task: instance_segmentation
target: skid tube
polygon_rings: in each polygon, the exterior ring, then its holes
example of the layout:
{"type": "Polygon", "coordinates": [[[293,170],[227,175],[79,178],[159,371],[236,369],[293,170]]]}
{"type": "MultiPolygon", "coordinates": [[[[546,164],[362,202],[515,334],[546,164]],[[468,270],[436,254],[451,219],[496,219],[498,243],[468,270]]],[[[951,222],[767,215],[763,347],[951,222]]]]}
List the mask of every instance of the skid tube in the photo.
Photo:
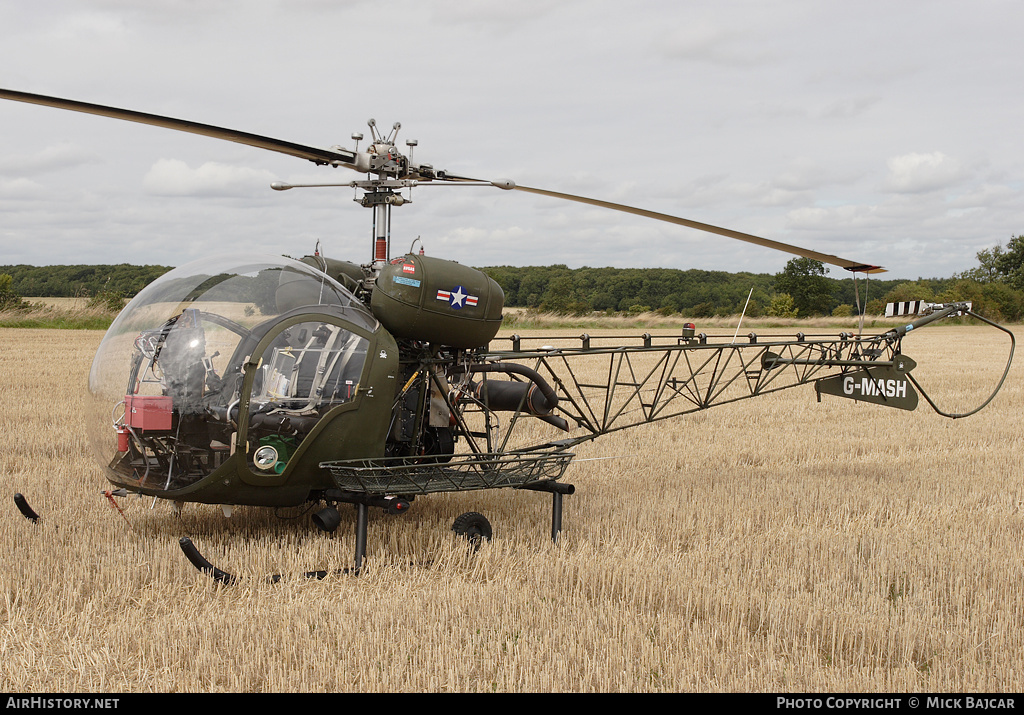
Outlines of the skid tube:
{"type": "MultiPolygon", "coordinates": [[[[216,567],[203,556],[188,537],[181,537],[178,544],[188,560],[200,571],[210,576],[216,581],[227,586],[235,585],[238,580],[235,576],[216,567]]],[[[304,577],[320,580],[325,578],[333,572],[324,570],[305,572],[304,577]]],[[[280,575],[274,575],[269,578],[272,583],[277,583],[284,578],[280,575]]],[[[341,569],[333,573],[340,574],[350,573],[350,569],[341,569]]]]}
{"type": "MultiPolygon", "coordinates": [[[[331,503],[352,503],[356,509],[354,567],[332,571],[322,570],[304,572],[303,577],[321,580],[330,575],[359,575],[366,556],[369,506],[380,507],[391,513],[402,513],[409,508],[409,503],[404,499],[379,495],[337,490],[329,490],[324,496],[331,503]]],[[[555,544],[562,529],[563,497],[575,493],[574,485],[549,480],[525,484],[518,489],[552,493],[551,539],[555,544]]],[[[237,584],[237,577],[215,566],[203,556],[189,537],[180,537],[179,545],[186,558],[200,571],[208,575],[220,584],[228,586],[237,584]]],[[[274,584],[284,577],[274,574],[270,579],[274,584]]]]}
{"type": "Polygon", "coordinates": [[[22,515],[26,518],[34,523],[38,523],[40,517],[32,508],[28,503],[25,497],[20,493],[15,493],[13,498],[16,505],[22,515]]]}
{"type": "MultiPolygon", "coordinates": [[[[351,569],[345,568],[334,571],[336,575],[352,574],[359,575],[366,552],[366,540],[369,506],[380,506],[386,509],[396,509],[392,501],[379,496],[348,493],[332,490],[326,496],[329,502],[345,502],[355,504],[357,512],[356,527],[355,566],[351,569]]],[[[224,585],[233,585],[238,582],[235,576],[216,567],[203,556],[188,537],[181,537],[179,541],[179,545],[186,558],[200,571],[210,576],[216,581],[224,585]]],[[[326,570],[304,572],[304,577],[321,580],[333,573],[326,570]]],[[[270,577],[271,582],[278,583],[283,577],[278,574],[270,577]]],[[[407,502],[402,503],[406,505],[402,509],[407,508],[407,502]]]]}

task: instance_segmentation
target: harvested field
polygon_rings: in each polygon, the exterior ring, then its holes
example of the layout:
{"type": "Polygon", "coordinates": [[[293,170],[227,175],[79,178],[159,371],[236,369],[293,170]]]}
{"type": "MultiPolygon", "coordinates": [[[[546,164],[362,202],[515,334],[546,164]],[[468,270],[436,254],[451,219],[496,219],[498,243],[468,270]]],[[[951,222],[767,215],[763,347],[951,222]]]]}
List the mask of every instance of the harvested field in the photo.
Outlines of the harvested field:
{"type": "MultiPolygon", "coordinates": [[[[425,497],[402,517],[371,511],[368,562],[362,576],[305,580],[303,571],[346,567],[353,552],[353,512],[334,536],[315,531],[306,513],[237,508],[228,520],[217,507],[187,504],[178,516],[167,503],[135,498],[119,499],[124,519],[101,493],[108,487],[90,453],[81,423],[86,377],[101,332],[0,329],[0,482],[9,505],[0,532],[8,544],[0,571],[0,677],[7,692],[644,691],[1016,692],[1024,688],[1024,488],[1021,477],[1024,401],[1020,357],[993,403],[977,415],[954,421],[937,416],[924,403],[913,413],[828,398],[817,404],[812,386],[806,386],[607,436],[581,448],[565,478],[578,488],[565,502],[564,532],[557,546],[550,541],[550,497],[504,490],[425,497]],[[494,525],[496,538],[472,555],[448,529],[458,513],[483,511],[494,525]],[[212,562],[240,578],[228,589],[196,571],[179,552],[180,536],[189,536],[212,562]],[[44,519],[35,525],[18,515],[9,495],[22,491],[44,519]]],[[[998,377],[1006,347],[994,330],[971,326],[939,326],[908,336],[903,347],[920,365],[918,378],[946,400],[967,391],[966,406],[982,401],[998,377]]]]}

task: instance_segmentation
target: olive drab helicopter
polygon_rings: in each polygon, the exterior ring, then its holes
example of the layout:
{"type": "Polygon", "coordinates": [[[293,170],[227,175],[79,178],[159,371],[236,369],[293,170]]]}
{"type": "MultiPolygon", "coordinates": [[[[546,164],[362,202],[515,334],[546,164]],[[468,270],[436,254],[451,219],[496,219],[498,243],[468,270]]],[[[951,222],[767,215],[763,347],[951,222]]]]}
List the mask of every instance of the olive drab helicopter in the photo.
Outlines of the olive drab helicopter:
{"type": "MultiPolygon", "coordinates": [[[[385,137],[372,119],[366,149],[339,147],[322,149],[199,123],[52,97],[0,89],[1,98],[162,127],[261,148],[364,175],[348,182],[297,185],[273,183],[275,191],[310,186],[350,186],[373,215],[372,256],[364,263],[329,258],[319,249],[301,259],[251,255],[210,258],[173,269],[138,293],[112,323],[97,352],[89,375],[88,424],[91,445],[117,495],[136,493],[174,502],[275,507],[310,506],[315,526],[330,533],[340,526],[339,504],[355,505],[355,573],[366,557],[369,508],[404,513],[415,498],[433,493],[508,488],[551,494],[551,538],[561,531],[563,500],[575,487],[561,480],[579,444],[611,432],[805,384],[824,394],[911,410],[922,395],[939,414],[959,418],[983,408],[1001,387],[1013,355],[1013,333],[974,313],[969,303],[895,307],[897,313],[918,313],[911,323],[873,335],[709,336],[688,323],[674,336],[644,334],[628,345],[584,334],[560,340],[516,335],[498,338],[505,299],[500,285],[480,270],[415,250],[391,256],[391,210],[410,201],[402,191],[424,185],[477,185],[593,205],[745,241],[868,275],[885,269],[666,214],[566,193],[457,175],[418,162],[397,148],[398,123],[385,137]],[[952,315],[970,315],[1009,334],[1011,343],[1005,372],[986,402],[969,413],[946,413],[930,399],[913,376],[914,361],[902,352],[902,339],[912,330],[952,315]]],[[[452,529],[476,542],[493,534],[485,516],[470,511],[456,518],[452,529]]],[[[209,563],[187,537],[180,547],[195,566],[227,584],[233,577],[209,563]]],[[[39,518],[19,493],[14,498],[25,517],[39,518]]]]}

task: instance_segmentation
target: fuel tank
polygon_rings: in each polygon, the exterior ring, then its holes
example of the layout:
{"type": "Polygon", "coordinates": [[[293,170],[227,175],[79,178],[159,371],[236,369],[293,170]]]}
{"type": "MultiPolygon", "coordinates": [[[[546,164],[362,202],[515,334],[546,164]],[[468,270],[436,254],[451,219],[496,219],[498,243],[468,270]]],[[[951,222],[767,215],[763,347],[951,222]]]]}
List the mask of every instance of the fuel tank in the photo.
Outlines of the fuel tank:
{"type": "Polygon", "coordinates": [[[463,349],[484,346],[494,337],[501,325],[504,296],[500,285],[481,271],[455,262],[422,255],[409,254],[391,261],[378,276],[371,300],[372,313],[394,337],[423,341],[463,349]]]}

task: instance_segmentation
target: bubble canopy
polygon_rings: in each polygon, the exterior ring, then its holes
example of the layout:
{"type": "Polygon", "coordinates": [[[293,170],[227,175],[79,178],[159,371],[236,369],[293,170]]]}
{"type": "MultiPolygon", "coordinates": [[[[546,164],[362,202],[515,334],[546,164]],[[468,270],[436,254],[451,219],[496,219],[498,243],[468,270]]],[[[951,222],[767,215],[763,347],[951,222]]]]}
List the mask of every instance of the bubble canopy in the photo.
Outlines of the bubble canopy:
{"type": "Polygon", "coordinates": [[[235,436],[242,431],[249,441],[241,443],[248,468],[272,477],[283,474],[308,433],[325,414],[356,400],[368,348],[381,327],[368,309],[345,287],[312,266],[282,256],[211,257],[174,269],[145,288],[125,307],[104,336],[90,369],[87,421],[91,448],[111,481],[148,493],[180,491],[211,475],[235,452],[235,436]]]}

